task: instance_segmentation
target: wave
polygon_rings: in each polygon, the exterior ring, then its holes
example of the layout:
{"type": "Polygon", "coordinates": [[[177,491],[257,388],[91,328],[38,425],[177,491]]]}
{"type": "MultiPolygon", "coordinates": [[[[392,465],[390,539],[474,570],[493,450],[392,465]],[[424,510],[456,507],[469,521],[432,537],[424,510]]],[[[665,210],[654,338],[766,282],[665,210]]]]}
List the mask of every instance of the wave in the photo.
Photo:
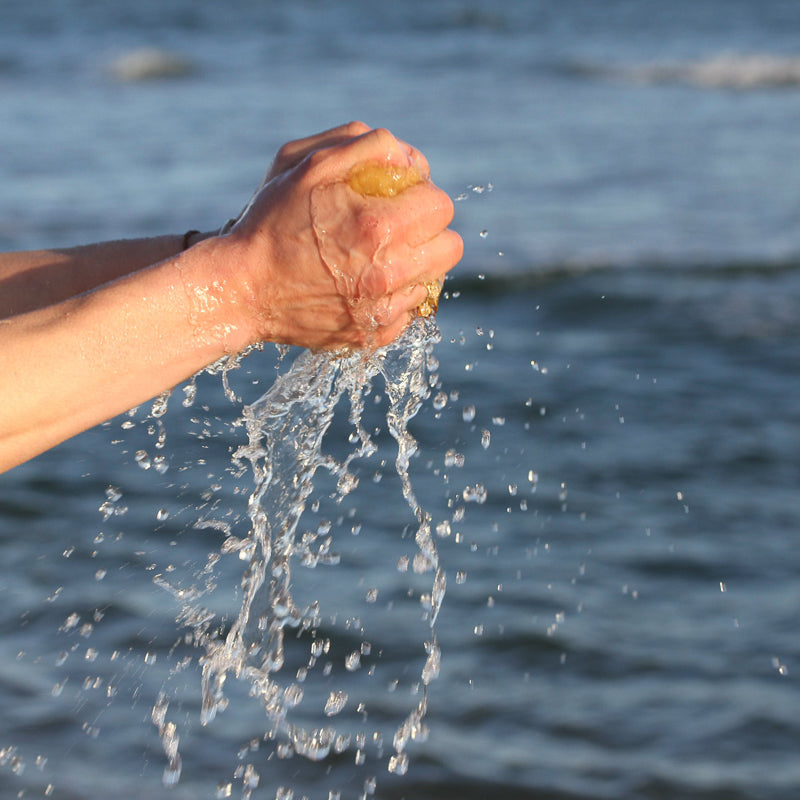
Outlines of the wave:
{"type": "Polygon", "coordinates": [[[450,293],[467,292],[481,295],[515,293],[536,289],[545,284],[555,283],[597,273],[646,274],[654,277],[661,275],[671,278],[677,276],[707,277],[723,281],[749,276],[764,276],[800,272],[800,254],[782,258],[758,257],[722,260],[709,259],[705,260],[671,260],[654,257],[643,257],[637,260],[621,261],[612,259],[570,260],[546,262],[524,265],[518,264],[504,270],[488,270],[468,262],[458,267],[448,278],[444,289],[450,293]]]}
{"type": "Polygon", "coordinates": [[[197,72],[197,67],[191,60],[175,53],[149,47],[134,50],[119,56],[110,66],[110,72],[118,81],[127,82],[136,82],[170,78],[178,78],[192,75],[197,72]]]}
{"type": "Polygon", "coordinates": [[[731,53],[685,62],[659,62],[629,66],[606,66],[594,64],[575,65],[574,71],[578,73],[624,79],[647,84],[682,83],[705,89],[722,89],[751,90],[769,88],[800,88],[800,56],[782,56],[767,54],[735,54],[731,53]]]}

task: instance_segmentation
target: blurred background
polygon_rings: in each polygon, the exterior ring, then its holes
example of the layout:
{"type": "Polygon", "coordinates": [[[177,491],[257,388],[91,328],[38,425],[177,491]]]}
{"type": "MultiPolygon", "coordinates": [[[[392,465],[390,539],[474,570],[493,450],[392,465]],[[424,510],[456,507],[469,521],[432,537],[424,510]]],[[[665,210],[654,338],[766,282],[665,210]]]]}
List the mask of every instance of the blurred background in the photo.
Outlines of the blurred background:
{"type": "MultiPolygon", "coordinates": [[[[307,724],[330,724],[318,699],[343,685],[352,699],[340,725],[369,740],[363,765],[351,749],[317,763],[276,751],[260,708],[231,677],[231,707],[208,726],[199,725],[200,652],[184,639],[179,602],[164,586],[200,587],[224,626],[239,610],[242,561],[219,554],[224,532],[244,526],[251,475],[233,469],[230,456],[243,441],[242,406],[258,398],[287,363],[269,346],[228,375],[236,400],[226,398],[219,375],[202,375],[193,405],[179,388],[162,417],[143,406],[0,477],[0,797],[117,798],[465,798],[789,800],[800,786],[798,691],[800,410],[800,202],[800,6],[789,0],[498,0],[412,0],[384,5],[360,0],[103,2],[0,0],[0,248],[14,250],[217,227],[242,207],[282,143],[355,118],[387,128],[426,152],[435,180],[457,201],[455,226],[467,244],[463,263],[445,287],[429,400],[410,426],[421,447],[411,467],[415,491],[433,518],[448,588],[437,624],[442,674],[429,688],[428,741],[414,743],[406,776],[386,772],[392,731],[416,703],[428,629],[418,610],[426,579],[397,569],[415,550],[412,522],[393,468],[381,386],[374,386],[369,417],[379,452],[354,464],[362,483],[340,507],[321,474],[302,529],[332,529],[339,565],[295,572],[296,594],[320,602],[331,655],[307,687],[307,724]],[[175,787],[162,784],[166,759],[150,712],[162,694],[179,737],[183,771],[175,787]],[[369,641],[361,671],[341,671],[344,654],[369,641]]],[[[351,430],[345,403],[338,411],[325,446],[344,453],[351,430]]]]}

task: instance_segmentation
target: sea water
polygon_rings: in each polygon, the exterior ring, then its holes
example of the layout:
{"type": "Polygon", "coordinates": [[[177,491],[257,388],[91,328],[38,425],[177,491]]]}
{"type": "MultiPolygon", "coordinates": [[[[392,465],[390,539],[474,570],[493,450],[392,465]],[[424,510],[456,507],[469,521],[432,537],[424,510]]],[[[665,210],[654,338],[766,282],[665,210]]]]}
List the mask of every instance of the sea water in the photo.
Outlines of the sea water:
{"type": "MultiPolygon", "coordinates": [[[[146,407],[81,436],[0,479],[0,788],[11,797],[236,797],[260,775],[252,797],[354,797],[372,788],[381,797],[794,799],[797,785],[797,573],[800,320],[796,64],[797,3],[772,0],[498,2],[491,9],[461,1],[232,3],[191,2],[82,5],[44,1],[1,8],[0,242],[4,250],[216,227],[243,205],[279,144],[354,117],[388,127],[427,153],[435,179],[453,198],[467,251],[439,314],[438,388],[408,425],[420,447],[410,464],[416,499],[431,516],[448,590],[436,623],[441,673],[428,695],[428,740],[408,748],[411,765],[403,777],[386,770],[396,726],[417,705],[429,629],[420,600],[433,576],[413,573],[416,521],[403,495],[383,406],[365,402],[365,426],[380,452],[351,464],[360,485],[339,503],[333,473],[318,469],[319,507],[312,500],[300,535],[337,536],[337,565],[294,566],[296,604],[327,609],[313,654],[308,639],[285,636],[286,676],[317,657],[296,715],[305,727],[351,727],[354,749],[316,762],[270,751],[264,707],[232,676],[223,687],[229,708],[202,727],[199,653],[175,617],[185,603],[165,588],[202,591],[214,619],[233,621],[242,605],[241,578],[247,562],[219,552],[228,535],[247,538],[252,469],[236,474],[232,455],[248,442],[246,428],[232,425],[292,361],[257,351],[227,376],[237,404],[226,398],[219,375],[200,376],[191,408],[181,386],[160,419],[146,407]],[[113,66],[146,46],[178,57],[193,67],[179,77],[121,82],[113,66]],[[183,763],[179,782],[163,788],[166,756],[151,713],[163,691],[183,763]],[[365,765],[355,765],[358,734],[381,730],[384,744],[364,742],[365,765]]],[[[340,463],[357,447],[346,412],[334,415],[326,446],[340,463]]]]}

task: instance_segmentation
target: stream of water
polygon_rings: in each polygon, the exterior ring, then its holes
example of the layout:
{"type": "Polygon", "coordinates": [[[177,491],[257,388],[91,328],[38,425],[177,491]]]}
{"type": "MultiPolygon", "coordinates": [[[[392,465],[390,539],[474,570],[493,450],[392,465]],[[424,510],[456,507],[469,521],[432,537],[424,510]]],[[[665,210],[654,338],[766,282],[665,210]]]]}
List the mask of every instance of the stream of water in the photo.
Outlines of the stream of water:
{"type": "MultiPolygon", "coordinates": [[[[438,381],[433,345],[442,338],[433,317],[418,317],[396,342],[378,350],[341,354],[302,352],[261,398],[244,408],[242,417],[249,441],[235,452],[232,460],[238,472],[251,471],[254,485],[246,504],[251,528],[247,536],[226,535],[219,556],[235,555],[246,565],[241,579],[242,605],[235,619],[224,626],[205,605],[197,602],[206,592],[174,587],[163,579],[158,582],[184,602],[177,621],[191,629],[193,643],[203,651],[201,724],[208,725],[229,704],[223,690],[229,676],[247,683],[249,696],[263,705],[267,720],[264,739],[275,741],[282,758],[298,755],[317,761],[353,748],[355,764],[364,763],[366,743],[377,744],[377,757],[384,755],[382,731],[363,729],[337,731],[333,724],[351,699],[343,688],[330,688],[324,707],[311,713],[312,724],[296,724],[293,710],[303,702],[308,675],[315,669],[329,676],[333,665],[320,658],[332,645],[319,633],[325,611],[316,599],[306,606],[297,605],[293,596],[293,566],[336,565],[335,534],[328,520],[298,535],[298,527],[308,502],[313,501],[315,473],[322,468],[335,477],[335,503],[356,490],[360,479],[350,470],[354,460],[372,457],[378,449],[362,422],[364,404],[376,397],[375,379],[382,379],[386,398],[386,426],[397,444],[395,467],[416,528],[414,537],[418,550],[411,563],[414,574],[433,574],[430,590],[419,596],[423,616],[429,623],[429,635],[422,644],[426,655],[420,678],[419,700],[394,730],[387,771],[404,775],[408,768],[407,744],[426,739],[427,686],[439,675],[440,651],[434,627],[447,586],[431,528],[431,518],[417,501],[409,475],[409,463],[418,446],[407,426],[438,381]],[[343,396],[348,401],[353,449],[341,460],[324,451],[324,439],[343,396]],[[299,665],[286,665],[285,637],[288,633],[302,640],[308,651],[299,665]]],[[[168,760],[164,773],[165,786],[178,782],[181,772],[178,726],[167,719],[169,697],[161,692],[152,715],[168,760]]],[[[344,667],[351,672],[361,667],[362,657],[372,655],[369,642],[361,641],[359,648],[347,654],[344,667]]],[[[244,785],[255,785],[252,765],[244,785]]],[[[207,583],[209,564],[198,577],[207,583]]],[[[357,706],[366,720],[363,703],[357,706]]]]}

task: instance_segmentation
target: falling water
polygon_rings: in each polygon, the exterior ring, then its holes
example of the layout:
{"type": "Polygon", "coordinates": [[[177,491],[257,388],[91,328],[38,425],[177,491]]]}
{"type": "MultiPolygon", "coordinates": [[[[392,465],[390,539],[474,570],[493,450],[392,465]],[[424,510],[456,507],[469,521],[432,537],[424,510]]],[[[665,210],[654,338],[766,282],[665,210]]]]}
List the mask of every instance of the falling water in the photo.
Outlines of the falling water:
{"type": "MultiPolygon", "coordinates": [[[[195,643],[203,651],[201,723],[208,725],[228,705],[224,690],[229,675],[242,682],[263,706],[269,723],[263,736],[274,741],[283,757],[298,754],[316,761],[349,748],[352,737],[329,724],[348,701],[344,690],[331,691],[318,725],[299,724],[293,720],[293,710],[303,702],[305,668],[292,678],[286,677],[284,637],[291,630],[310,642],[308,668],[314,668],[322,646],[316,632],[323,621],[319,601],[298,605],[293,596],[292,565],[337,564],[328,526],[298,536],[298,525],[312,493],[318,468],[333,475],[337,503],[357,488],[358,478],[351,469],[353,461],[375,454],[377,447],[362,422],[365,399],[372,395],[374,378],[382,377],[388,399],[387,426],[397,445],[395,467],[416,526],[413,572],[433,575],[430,591],[419,598],[429,626],[418,702],[403,720],[398,720],[387,770],[402,775],[408,767],[408,743],[424,739],[428,684],[438,676],[440,655],[434,625],[447,586],[431,530],[431,517],[418,503],[409,475],[409,464],[418,447],[407,426],[429,394],[428,367],[435,362],[431,351],[441,335],[433,318],[418,318],[396,342],[382,349],[344,354],[302,352],[264,395],[242,412],[248,441],[233,454],[234,467],[252,472],[253,488],[248,501],[249,533],[241,538],[229,533],[222,545],[221,554],[236,554],[246,565],[241,580],[242,603],[237,617],[223,635],[211,612],[194,602],[185,602],[178,619],[192,630],[195,643]],[[342,397],[349,402],[352,450],[342,459],[323,452],[323,441],[342,397]]],[[[161,695],[152,714],[169,761],[163,782],[174,784],[181,774],[176,726],[166,720],[168,699],[161,695]]],[[[347,670],[358,668],[359,651],[348,657],[347,670]]],[[[364,743],[356,736],[356,764],[363,756],[364,743]]]]}

